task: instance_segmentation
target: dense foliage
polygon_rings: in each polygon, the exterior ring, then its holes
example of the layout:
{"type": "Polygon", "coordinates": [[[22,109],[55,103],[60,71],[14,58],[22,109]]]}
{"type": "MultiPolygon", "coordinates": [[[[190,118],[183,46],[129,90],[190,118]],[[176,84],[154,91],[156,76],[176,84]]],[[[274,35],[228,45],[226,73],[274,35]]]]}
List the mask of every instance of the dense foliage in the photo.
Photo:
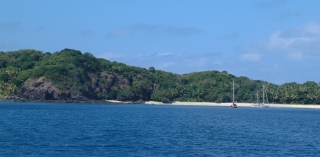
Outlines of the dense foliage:
{"type": "Polygon", "coordinates": [[[174,101],[195,101],[218,102],[228,102],[232,101],[232,82],[234,79],[235,85],[235,96],[237,101],[242,102],[255,102],[257,96],[261,98],[261,93],[257,95],[257,90],[262,91],[262,86],[266,86],[268,101],[271,103],[283,103],[320,104],[319,84],[310,81],[303,84],[292,83],[288,83],[281,85],[277,85],[258,80],[252,80],[246,77],[236,77],[226,72],[212,71],[196,72],[188,74],[180,75],[162,71],[151,67],[148,69],[131,66],[116,62],[111,62],[107,60],[99,58],[95,58],[91,53],[81,53],[80,51],[69,49],[65,49],[59,52],[52,53],[33,50],[23,50],[8,52],[0,52],[0,97],[17,94],[27,79],[42,79],[52,83],[61,91],[67,91],[73,95],[81,95],[91,99],[111,99],[137,101],[138,100],[150,100],[167,102],[174,101]]]}

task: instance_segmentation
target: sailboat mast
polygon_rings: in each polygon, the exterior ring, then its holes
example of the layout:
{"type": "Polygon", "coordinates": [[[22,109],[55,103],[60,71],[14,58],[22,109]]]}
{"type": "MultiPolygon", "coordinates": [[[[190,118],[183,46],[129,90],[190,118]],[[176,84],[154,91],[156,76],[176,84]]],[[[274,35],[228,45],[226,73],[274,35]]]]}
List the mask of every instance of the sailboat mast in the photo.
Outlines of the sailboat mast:
{"type": "Polygon", "coordinates": [[[234,80],[233,82],[233,104],[234,102],[234,80]]]}
{"type": "Polygon", "coordinates": [[[263,100],[263,105],[264,103],[264,85],[263,88],[263,96],[262,94],[263,100]]]}
{"type": "Polygon", "coordinates": [[[259,103],[258,100],[258,89],[257,92],[256,96],[257,100],[257,105],[259,103]]]}

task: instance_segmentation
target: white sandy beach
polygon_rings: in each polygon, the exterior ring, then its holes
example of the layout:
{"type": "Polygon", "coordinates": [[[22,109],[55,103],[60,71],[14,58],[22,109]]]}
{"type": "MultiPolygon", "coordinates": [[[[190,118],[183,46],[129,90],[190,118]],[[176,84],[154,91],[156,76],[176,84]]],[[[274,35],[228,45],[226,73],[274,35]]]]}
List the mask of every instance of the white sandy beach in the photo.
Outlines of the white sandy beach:
{"type": "MultiPolygon", "coordinates": [[[[171,105],[190,106],[207,106],[226,107],[230,107],[232,103],[223,103],[205,102],[182,102],[178,101],[171,103],[165,103],[154,101],[146,101],[145,104],[154,105],[171,105]]],[[[300,104],[269,104],[269,107],[272,108],[307,108],[320,109],[320,105],[316,105],[300,104]]],[[[130,102],[125,101],[109,100],[105,100],[108,102],[118,104],[130,104],[130,102]]],[[[237,103],[238,107],[252,107],[252,103],[237,103]]]]}
{"type": "MultiPolygon", "coordinates": [[[[181,102],[177,101],[172,103],[166,104],[165,104],[161,102],[152,101],[148,101],[144,103],[146,104],[159,105],[178,105],[195,106],[209,106],[226,107],[230,107],[232,103],[222,103],[204,102],[181,102]]],[[[269,104],[269,107],[272,108],[309,108],[320,109],[320,105],[310,105],[304,104],[306,105],[300,104],[269,104]]],[[[237,103],[238,107],[252,107],[252,103],[237,103]]]]}

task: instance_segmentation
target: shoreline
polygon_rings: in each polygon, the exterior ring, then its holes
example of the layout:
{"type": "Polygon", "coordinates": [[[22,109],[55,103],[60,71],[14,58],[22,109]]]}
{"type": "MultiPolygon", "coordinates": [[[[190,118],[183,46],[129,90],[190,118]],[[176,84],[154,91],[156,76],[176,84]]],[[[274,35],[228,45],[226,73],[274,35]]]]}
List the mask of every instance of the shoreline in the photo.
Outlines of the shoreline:
{"type": "MultiPolygon", "coordinates": [[[[204,102],[185,102],[177,101],[170,103],[165,103],[154,101],[139,101],[135,102],[129,101],[107,100],[96,100],[78,101],[74,100],[68,101],[58,100],[30,101],[23,101],[15,99],[13,100],[4,99],[0,99],[0,102],[32,102],[53,103],[82,103],[80,104],[86,103],[91,104],[95,103],[100,104],[135,104],[156,105],[166,105],[187,106],[203,106],[224,107],[230,107],[232,103],[224,103],[204,102]]],[[[320,109],[320,105],[310,104],[268,104],[270,109],[271,108],[303,108],[316,109],[320,109]]],[[[244,107],[252,107],[252,103],[237,103],[237,106],[241,108],[244,107]]]]}
{"type": "MultiPolygon", "coordinates": [[[[170,103],[165,103],[153,101],[146,101],[145,104],[150,105],[172,105],[189,106],[207,106],[224,107],[230,107],[232,103],[222,103],[204,102],[182,102],[178,101],[170,103]]],[[[320,105],[306,104],[268,104],[269,106],[269,108],[307,108],[316,109],[320,109],[320,105]]],[[[237,106],[240,107],[252,107],[252,103],[237,103],[237,106]]]]}

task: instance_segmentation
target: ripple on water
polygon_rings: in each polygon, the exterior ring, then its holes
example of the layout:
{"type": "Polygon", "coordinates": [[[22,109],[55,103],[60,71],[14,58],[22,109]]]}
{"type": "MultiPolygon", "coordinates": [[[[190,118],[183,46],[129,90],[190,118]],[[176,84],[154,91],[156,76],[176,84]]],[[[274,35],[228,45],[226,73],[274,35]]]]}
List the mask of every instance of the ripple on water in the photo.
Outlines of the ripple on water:
{"type": "Polygon", "coordinates": [[[0,105],[0,156],[315,156],[320,154],[320,137],[316,135],[320,128],[317,121],[320,117],[320,110],[308,109],[291,109],[271,108],[265,109],[243,108],[233,109],[225,107],[166,106],[130,105],[104,105],[82,104],[7,103],[0,105]]]}

